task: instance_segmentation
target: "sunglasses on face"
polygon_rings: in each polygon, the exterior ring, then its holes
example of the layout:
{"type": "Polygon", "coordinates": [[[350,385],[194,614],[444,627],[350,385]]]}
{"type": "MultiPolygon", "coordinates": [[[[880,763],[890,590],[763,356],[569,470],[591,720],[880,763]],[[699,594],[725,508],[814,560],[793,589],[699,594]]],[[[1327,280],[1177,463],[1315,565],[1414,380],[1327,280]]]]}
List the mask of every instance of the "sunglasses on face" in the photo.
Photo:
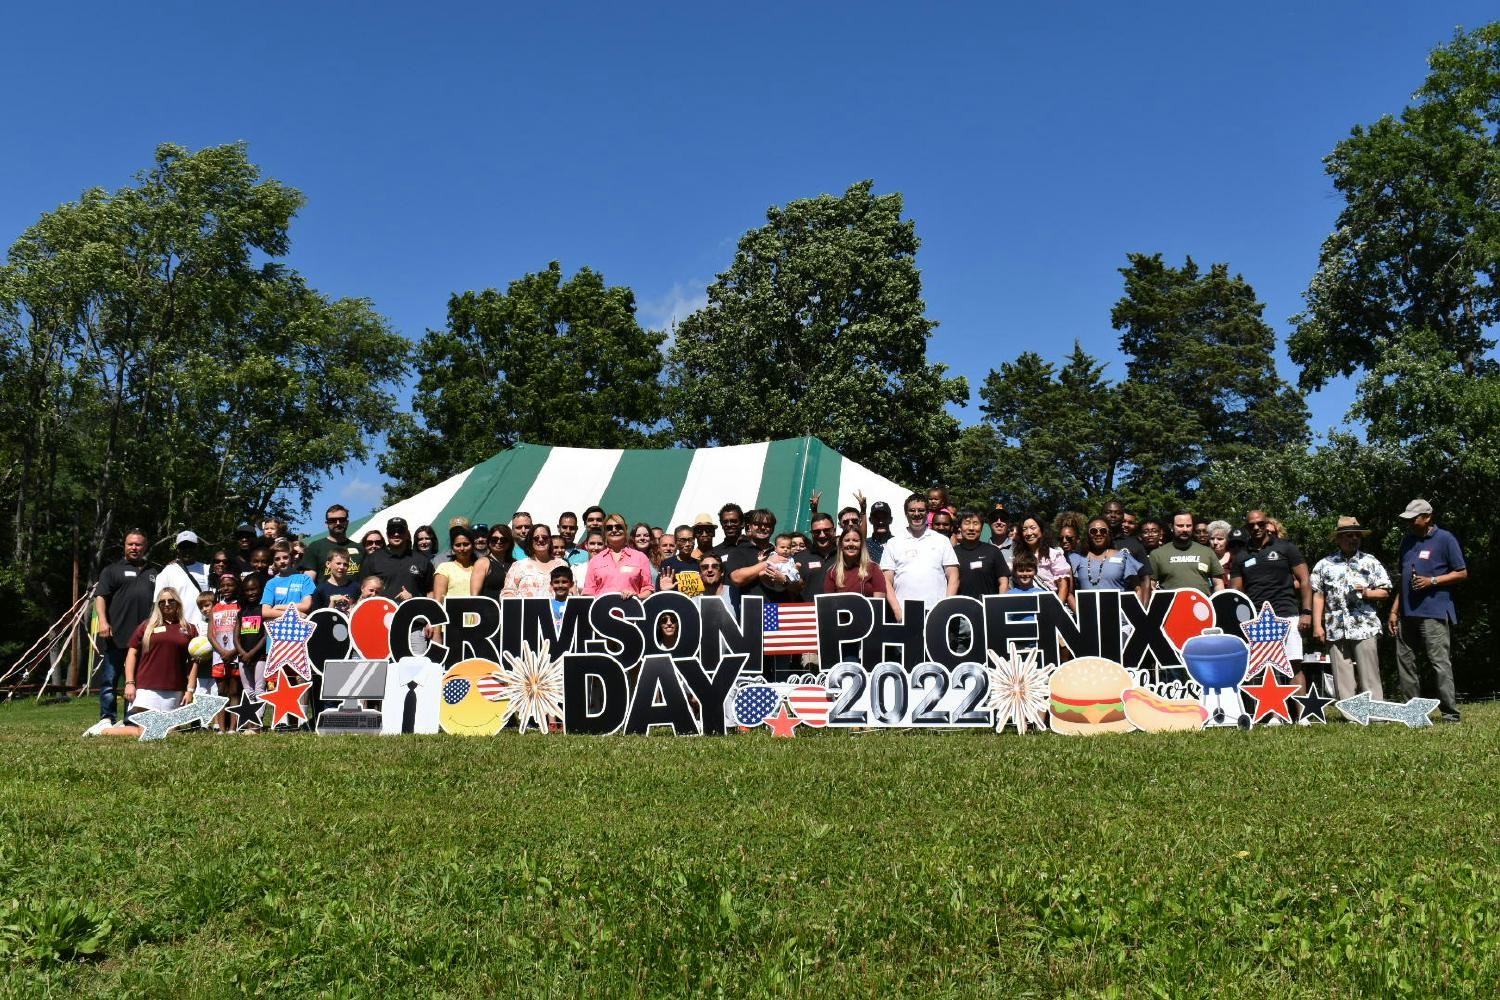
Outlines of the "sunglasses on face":
{"type": "Polygon", "coordinates": [[[157,602],[159,607],[163,608],[179,606],[179,601],[172,599],[164,599],[157,602]]]}
{"type": "Polygon", "coordinates": [[[834,533],[835,529],[831,527],[823,527],[821,528],[816,528],[812,529],[812,534],[817,535],[825,535],[834,533]]]}
{"type": "Polygon", "coordinates": [[[324,522],[331,524],[340,523],[347,523],[349,519],[348,517],[327,517],[324,522]]]}
{"type": "Polygon", "coordinates": [[[379,548],[384,547],[384,542],[379,539],[367,539],[362,543],[366,547],[372,547],[379,548]]]}
{"type": "Polygon", "coordinates": [[[1091,536],[1108,536],[1110,533],[1108,528],[1088,528],[1087,533],[1091,536]]]}
{"type": "Polygon", "coordinates": [[[499,535],[493,535],[489,537],[489,543],[497,545],[504,543],[504,537],[499,535]]]}
{"type": "Polygon", "coordinates": [[[605,528],[607,534],[623,534],[626,530],[623,526],[615,525],[611,525],[605,528]]]}

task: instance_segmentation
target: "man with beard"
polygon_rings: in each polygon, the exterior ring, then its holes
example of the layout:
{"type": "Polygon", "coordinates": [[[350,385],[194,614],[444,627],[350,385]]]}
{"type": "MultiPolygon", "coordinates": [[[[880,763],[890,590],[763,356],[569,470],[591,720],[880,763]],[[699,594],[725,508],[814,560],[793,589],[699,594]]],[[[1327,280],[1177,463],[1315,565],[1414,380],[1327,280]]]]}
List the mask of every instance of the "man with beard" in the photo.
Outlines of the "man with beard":
{"type": "Polygon", "coordinates": [[[1302,663],[1303,652],[1302,633],[1310,631],[1313,617],[1310,575],[1304,558],[1296,545],[1271,533],[1265,511],[1255,509],[1246,514],[1252,537],[1243,557],[1236,562],[1231,586],[1246,593],[1258,613],[1263,604],[1269,603],[1275,615],[1290,624],[1285,642],[1287,658],[1292,662],[1295,682],[1305,691],[1306,679],[1302,663]]]}
{"type": "Polygon", "coordinates": [[[1222,566],[1212,549],[1195,541],[1193,536],[1195,525],[1193,515],[1185,510],[1175,514],[1172,520],[1173,534],[1171,542],[1153,549],[1149,557],[1152,575],[1163,589],[1195,589],[1205,594],[1211,594],[1223,588],[1222,566]]]}

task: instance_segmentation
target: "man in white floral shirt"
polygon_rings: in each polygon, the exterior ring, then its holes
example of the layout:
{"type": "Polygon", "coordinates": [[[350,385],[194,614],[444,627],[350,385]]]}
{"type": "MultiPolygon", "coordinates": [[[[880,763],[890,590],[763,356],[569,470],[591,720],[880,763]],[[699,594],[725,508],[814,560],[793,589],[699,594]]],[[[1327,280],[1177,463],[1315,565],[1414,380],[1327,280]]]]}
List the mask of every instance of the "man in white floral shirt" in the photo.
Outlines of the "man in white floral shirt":
{"type": "Polygon", "coordinates": [[[1313,593],[1313,638],[1327,643],[1332,663],[1337,697],[1343,700],[1366,689],[1376,701],[1383,699],[1377,643],[1381,630],[1379,614],[1373,602],[1389,598],[1392,584],[1387,572],[1376,558],[1360,550],[1362,536],[1371,533],[1359,525],[1357,518],[1341,516],[1332,537],[1340,550],[1319,561],[1310,576],[1313,593]]]}

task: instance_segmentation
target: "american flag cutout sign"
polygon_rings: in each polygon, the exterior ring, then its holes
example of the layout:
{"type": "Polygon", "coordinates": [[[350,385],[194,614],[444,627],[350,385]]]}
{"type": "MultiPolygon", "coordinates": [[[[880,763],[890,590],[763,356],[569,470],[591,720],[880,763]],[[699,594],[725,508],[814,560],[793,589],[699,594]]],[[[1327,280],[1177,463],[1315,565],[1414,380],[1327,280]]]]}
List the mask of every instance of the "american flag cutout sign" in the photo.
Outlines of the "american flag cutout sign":
{"type": "Polygon", "coordinates": [[[734,716],[740,726],[749,727],[759,726],[770,716],[782,699],[780,693],[770,686],[763,684],[756,684],[745,687],[735,694],[733,701],[734,716]]]}
{"type": "Polygon", "coordinates": [[[504,682],[500,675],[492,672],[481,676],[476,683],[477,691],[482,698],[494,702],[505,700],[505,692],[504,682]]]}
{"type": "Polygon", "coordinates": [[[764,655],[779,655],[817,653],[817,626],[815,605],[811,602],[768,604],[763,607],[764,655]]]}
{"type": "Polygon", "coordinates": [[[280,667],[288,667],[305,680],[309,677],[312,669],[307,650],[307,641],[314,631],[313,627],[295,607],[290,607],[284,615],[266,625],[266,631],[271,640],[265,675],[270,676],[280,667]]]}
{"type": "Polygon", "coordinates": [[[1293,672],[1287,656],[1285,642],[1291,626],[1283,619],[1276,617],[1270,604],[1266,602],[1262,606],[1259,616],[1244,624],[1243,630],[1249,645],[1249,675],[1253,676],[1269,665],[1284,676],[1290,676],[1293,672]]]}
{"type": "Polygon", "coordinates": [[[786,698],[792,713],[804,724],[815,727],[822,727],[826,725],[832,700],[826,686],[815,684],[799,684],[793,688],[786,698]]]}

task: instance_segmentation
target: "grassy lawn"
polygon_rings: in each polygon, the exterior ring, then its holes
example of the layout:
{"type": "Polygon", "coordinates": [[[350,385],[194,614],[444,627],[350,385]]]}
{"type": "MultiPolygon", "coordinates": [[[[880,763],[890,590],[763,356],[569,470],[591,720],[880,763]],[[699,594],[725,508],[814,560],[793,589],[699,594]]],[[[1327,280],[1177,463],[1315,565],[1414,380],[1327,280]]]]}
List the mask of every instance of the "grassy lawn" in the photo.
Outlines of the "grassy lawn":
{"type": "Polygon", "coordinates": [[[1078,738],[952,733],[813,733],[778,741],[765,734],[700,739],[503,736],[494,739],[175,735],[158,745],[79,737],[94,713],[77,704],[0,706],[0,992],[6,995],[289,996],[661,995],[1204,996],[1496,995],[1500,957],[1500,705],[1470,706],[1464,724],[1411,732],[1389,725],[1078,738]]]}

